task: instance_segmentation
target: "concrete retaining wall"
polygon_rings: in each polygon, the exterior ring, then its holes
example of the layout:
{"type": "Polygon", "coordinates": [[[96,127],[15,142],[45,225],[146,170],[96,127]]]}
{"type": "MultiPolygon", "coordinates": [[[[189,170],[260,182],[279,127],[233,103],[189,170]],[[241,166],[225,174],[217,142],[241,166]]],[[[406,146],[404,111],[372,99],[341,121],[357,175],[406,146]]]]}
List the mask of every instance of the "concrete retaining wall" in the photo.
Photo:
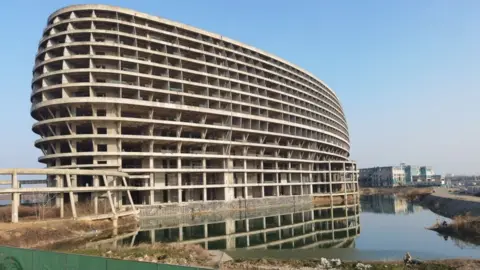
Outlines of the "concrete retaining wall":
{"type": "Polygon", "coordinates": [[[432,194],[427,196],[422,200],[422,204],[427,207],[434,212],[443,216],[447,217],[452,218],[459,215],[464,215],[468,213],[473,216],[480,216],[480,202],[476,201],[470,201],[459,199],[452,198],[448,198],[432,194]]]}
{"type": "Polygon", "coordinates": [[[313,206],[312,204],[301,204],[303,205],[289,206],[281,206],[273,208],[262,208],[251,210],[225,211],[215,211],[202,215],[184,215],[170,216],[169,218],[147,217],[140,218],[140,227],[146,230],[151,228],[155,229],[165,227],[191,226],[196,225],[202,225],[206,223],[210,223],[225,222],[226,219],[240,220],[248,218],[252,218],[277,215],[289,213],[294,213],[311,210],[313,206]]]}
{"type": "Polygon", "coordinates": [[[232,211],[246,209],[250,209],[267,208],[287,206],[295,207],[298,206],[312,203],[312,196],[308,195],[303,196],[279,197],[251,199],[244,200],[224,201],[202,202],[192,202],[180,204],[163,205],[141,206],[137,207],[140,211],[140,217],[159,217],[183,215],[189,216],[196,215],[200,213],[213,212],[232,211]]]}

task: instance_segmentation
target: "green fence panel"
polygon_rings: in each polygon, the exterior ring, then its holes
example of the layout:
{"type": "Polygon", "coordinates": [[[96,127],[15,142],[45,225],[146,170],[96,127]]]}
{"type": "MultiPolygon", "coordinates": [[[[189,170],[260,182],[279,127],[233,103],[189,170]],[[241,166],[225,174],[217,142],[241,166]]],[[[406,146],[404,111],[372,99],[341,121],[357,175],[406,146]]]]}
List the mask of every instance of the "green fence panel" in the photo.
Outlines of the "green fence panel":
{"type": "Polygon", "coordinates": [[[71,269],[72,267],[68,265],[67,260],[67,254],[57,253],[45,251],[36,250],[33,254],[33,266],[32,270],[47,270],[71,269]]]}
{"type": "Polygon", "coordinates": [[[119,260],[100,257],[72,254],[60,253],[47,251],[23,249],[19,248],[5,247],[0,246],[0,270],[84,270],[146,270],[193,270],[210,269],[208,268],[200,268],[174,265],[150,263],[144,262],[119,260]]]}
{"type": "Polygon", "coordinates": [[[33,269],[33,255],[34,251],[30,250],[14,248],[6,247],[0,247],[0,269],[15,269],[22,270],[29,269],[27,270],[33,269]]]}
{"type": "Polygon", "coordinates": [[[157,264],[141,262],[132,261],[128,261],[113,259],[106,259],[107,263],[107,267],[106,270],[133,270],[131,269],[140,270],[157,270],[157,264]]]}
{"type": "Polygon", "coordinates": [[[173,265],[163,264],[158,264],[157,267],[158,270],[194,270],[194,269],[198,270],[207,269],[205,268],[190,267],[184,266],[173,265]]]}
{"type": "Polygon", "coordinates": [[[93,269],[106,270],[107,268],[107,261],[106,259],[102,257],[88,256],[72,254],[67,254],[67,264],[70,266],[75,266],[75,269],[74,267],[68,268],[69,270],[78,269],[93,269]]]}

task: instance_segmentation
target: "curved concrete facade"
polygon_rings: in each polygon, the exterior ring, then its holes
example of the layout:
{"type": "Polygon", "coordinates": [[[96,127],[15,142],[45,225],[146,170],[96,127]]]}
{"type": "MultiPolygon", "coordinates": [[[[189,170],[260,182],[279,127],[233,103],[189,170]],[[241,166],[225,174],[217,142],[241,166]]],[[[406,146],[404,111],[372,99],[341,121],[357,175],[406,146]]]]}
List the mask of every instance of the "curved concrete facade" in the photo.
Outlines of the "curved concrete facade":
{"type": "Polygon", "coordinates": [[[45,154],[38,160],[51,168],[113,169],[129,173],[131,185],[147,188],[134,194],[136,204],[159,204],[192,201],[210,201],[319,194],[329,196],[333,191],[346,195],[357,192],[357,172],[355,164],[349,160],[350,147],[348,129],[343,110],[335,93],[322,82],[309,73],[283,60],[262,51],[219,35],[157,17],[127,9],[102,5],[78,5],[60,9],[51,15],[40,41],[33,71],[31,116],[37,121],[32,130],[42,137],[34,143],[45,154]]]}

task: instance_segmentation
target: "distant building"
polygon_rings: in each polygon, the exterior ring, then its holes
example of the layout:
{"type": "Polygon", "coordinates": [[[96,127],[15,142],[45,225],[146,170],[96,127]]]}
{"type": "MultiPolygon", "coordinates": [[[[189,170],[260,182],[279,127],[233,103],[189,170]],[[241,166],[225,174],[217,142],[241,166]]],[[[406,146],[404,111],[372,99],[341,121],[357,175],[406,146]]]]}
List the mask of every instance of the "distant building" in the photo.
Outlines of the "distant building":
{"type": "Polygon", "coordinates": [[[422,166],[406,165],[402,163],[400,166],[392,166],[376,167],[360,169],[359,180],[360,185],[374,187],[392,187],[408,185],[445,185],[445,178],[441,175],[435,174],[433,168],[430,166],[422,166]]]}
{"type": "Polygon", "coordinates": [[[426,182],[431,181],[433,175],[435,175],[435,174],[432,167],[430,166],[423,166],[421,167],[420,168],[420,178],[421,180],[426,182]]]}
{"type": "Polygon", "coordinates": [[[444,176],[437,174],[435,174],[433,168],[430,166],[421,166],[419,172],[420,170],[419,175],[413,176],[412,180],[414,184],[418,185],[437,186],[445,185],[445,180],[444,176]]]}
{"type": "Polygon", "coordinates": [[[360,185],[364,186],[387,187],[392,187],[406,185],[405,178],[405,172],[403,166],[387,166],[385,167],[377,167],[362,169],[360,169],[359,179],[360,185]]]}
{"type": "Polygon", "coordinates": [[[404,167],[405,175],[405,181],[407,185],[409,185],[413,183],[413,177],[419,175],[420,173],[420,168],[419,166],[407,165],[404,167]]]}
{"type": "Polygon", "coordinates": [[[423,175],[414,176],[413,179],[413,183],[414,185],[425,186],[442,186],[446,184],[445,179],[442,175],[434,174],[436,175],[431,175],[427,177],[423,175]]]}

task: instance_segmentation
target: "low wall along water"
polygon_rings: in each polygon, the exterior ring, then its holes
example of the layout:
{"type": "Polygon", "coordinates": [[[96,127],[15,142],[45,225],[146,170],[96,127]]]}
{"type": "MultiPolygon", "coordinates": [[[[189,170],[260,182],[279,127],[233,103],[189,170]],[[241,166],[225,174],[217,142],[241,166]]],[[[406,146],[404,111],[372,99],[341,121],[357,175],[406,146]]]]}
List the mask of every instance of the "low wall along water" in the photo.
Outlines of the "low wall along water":
{"type": "Polygon", "coordinates": [[[181,204],[144,206],[138,206],[141,218],[142,217],[173,216],[174,215],[191,215],[200,213],[224,211],[231,211],[247,209],[267,208],[285,206],[293,206],[293,207],[312,203],[312,195],[306,195],[304,196],[278,197],[253,199],[229,201],[225,202],[224,201],[208,202],[190,202],[185,204],[181,204]]]}
{"type": "Polygon", "coordinates": [[[427,196],[422,200],[422,204],[426,206],[431,210],[436,213],[446,217],[452,218],[456,216],[469,214],[473,216],[480,216],[480,201],[472,201],[459,198],[451,198],[442,196],[438,196],[433,194],[427,196]]]}

